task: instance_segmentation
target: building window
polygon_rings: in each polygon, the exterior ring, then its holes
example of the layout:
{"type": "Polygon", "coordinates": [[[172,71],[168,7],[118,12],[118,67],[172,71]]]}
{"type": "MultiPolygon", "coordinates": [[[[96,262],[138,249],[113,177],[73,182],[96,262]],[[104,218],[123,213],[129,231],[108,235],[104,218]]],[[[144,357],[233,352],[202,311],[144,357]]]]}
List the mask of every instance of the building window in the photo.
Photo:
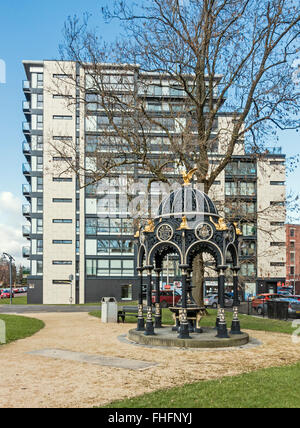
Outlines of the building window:
{"type": "Polygon", "coordinates": [[[37,210],[38,212],[43,211],[43,198],[37,198],[37,210]]]}
{"type": "Polygon", "coordinates": [[[284,186],[285,184],[285,182],[283,181],[270,181],[270,185],[277,185],[284,186]]]}
{"type": "Polygon", "coordinates": [[[55,260],[51,263],[54,265],[72,265],[72,261],[65,261],[55,260]]]}
{"type": "Polygon", "coordinates": [[[132,300],[132,285],[125,285],[121,286],[121,299],[124,300],[132,300]]]}
{"type": "Polygon", "coordinates": [[[53,223],[58,224],[71,224],[73,222],[72,219],[53,219],[53,223]]]}
{"type": "Polygon", "coordinates": [[[282,247],[286,246],[286,243],[284,242],[270,242],[270,246],[277,247],[282,247]]]}
{"type": "Polygon", "coordinates": [[[62,198],[53,198],[53,203],[72,203],[72,199],[62,198]]]}
{"type": "Polygon", "coordinates": [[[37,87],[39,88],[43,88],[44,78],[44,77],[42,73],[37,73],[37,87]]]}
{"type": "Polygon", "coordinates": [[[271,262],[270,265],[272,267],[284,267],[285,265],[285,263],[283,262],[271,262]]]}
{"type": "Polygon", "coordinates": [[[37,240],[37,253],[43,253],[43,240],[37,240]]]}
{"type": "Polygon", "coordinates": [[[290,229],[290,237],[294,237],[295,235],[295,229],[290,229]]]}
{"type": "Polygon", "coordinates": [[[43,94],[38,94],[37,97],[37,107],[38,109],[43,108],[43,94]]]}
{"type": "Polygon", "coordinates": [[[129,219],[118,219],[96,218],[86,218],[86,235],[105,235],[103,234],[112,235],[131,235],[134,233],[133,226],[133,220],[129,219]]]}
{"type": "Polygon", "coordinates": [[[53,280],[52,283],[54,285],[69,285],[71,284],[70,281],[71,280],[53,280]]]}
{"type": "Polygon", "coordinates": [[[37,177],[37,191],[43,191],[43,177],[37,177]]]}
{"type": "Polygon", "coordinates": [[[58,245],[63,244],[70,245],[72,244],[72,240],[53,240],[53,242],[52,240],[53,244],[58,245]]]}
{"type": "Polygon", "coordinates": [[[290,254],[290,263],[294,265],[295,263],[295,254],[296,253],[292,252],[290,254]]]}
{"type": "Polygon", "coordinates": [[[43,129],[43,115],[37,115],[37,129],[43,129]]]}
{"type": "Polygon", "coordinates": [[[42,171],[43,169],[43,157],[37,157],[37,169],[38,171],[42,171]]]}
{"type": "Polygon", "coordinates": [[[295,271],[295,267],[293,266],[291,266],[290,269],[290,275],[294,275],[295,271]]]}
{"type": "Polygon", "coordinates": [[[86,260],[86,273],[87,277],[106,277],[110,276],[123,277],[134,277],[134,260],[126,259],[122,260],[118,259],[100,259],[90,259],[86,260]]]}
{"type": "Polygon", "coordinates": [[[43,274],[43,261],[37,261],[37,275],[39,275],[43,274]]]}
{"type": "Polygon", "coordinates": [[[72,178],[62,178],[58,177],[60,178],[53,178],[53,182],[71,182],[73,181],[72,178]]]}
{"type": "Polygon", "coordinates": [[[53,157],[53,161],[65,161],[70,162],[72,161],[72,157],[53,157]]]}
{"type": "Polygon", "coordinates": [[[284,226],[285,223],[283,222],[270,222],[270,225],[273,226],[279,226],[280,227],[284,226]]]}
{"type": "Polygon", "coordinates": [[[53,115],[53,120],[72,120],[72,116],[62,115],[53,115]]]}
{"type": "Polygon", "coordinates": [[[37,219],[37,234],[42,234],[43,232],[43,219],[37,219]]]}

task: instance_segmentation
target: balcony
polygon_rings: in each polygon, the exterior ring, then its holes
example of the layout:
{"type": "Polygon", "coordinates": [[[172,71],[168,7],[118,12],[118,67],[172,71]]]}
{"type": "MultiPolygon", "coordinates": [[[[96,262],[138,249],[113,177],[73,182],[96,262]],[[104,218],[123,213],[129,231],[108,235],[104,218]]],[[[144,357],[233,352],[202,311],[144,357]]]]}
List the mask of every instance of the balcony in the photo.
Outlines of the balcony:
{"type": "Polygon", "coordinates": [[[22,210],[23,216],[28,217],[26,218],[30,217],[31,213],[31,205],[29,204],[24,205],[22,206],[22,210]]]}
{"type": "Polygon", "coordinates": [[[30,102],[28,101],[23,101],[22,105],[24,114],[26,111],[26,113],[30,112],[30,102]]]}
{"type": "Polygon", "coordinates": [[[281,155],[282,153],[282,147],[267,147],[266,149],[266,153],[268,154],[275,155],[281,155]]]}
{"type": "Polygon", "coordinates": [[[27,80],[23,80],[23,91],[26,92],[30,92],[31,88],[30,82],[27,80]]]}
{"type": "Polygon", "coordinates": [[[30,256],[30,247],[23,247],[22,254],[23,254],[23,258],[29,258],[30,256]]]}
{"type": "Polygon", "coordinates": [[[29,184],[24,184],[22,187],[22,192],[24,197],[26,197],[26,198],[30,203],[31,197],[31,185],[29,184]]]}
{"type": "Polygon", "coordinates": [[[31,173],[31,166],[28,164],[24,163],[23,166],[23,174],[26,175],[30,175],[31,173]]]}
{"type": "Polygon", "coordinates": [[[23,122],[22,129],[23,129],[23,133],[25,134],[29,134],[31,130],[31,128],[30,123],[26,121],[27,122],[23,122]]]}
{"type": "Polygon", "coordinates": [[[23,232],[23,237],[29,238],[28,237],[30,236],[31,230],[31,226],[23,226],[22,230],[23,232]]]}

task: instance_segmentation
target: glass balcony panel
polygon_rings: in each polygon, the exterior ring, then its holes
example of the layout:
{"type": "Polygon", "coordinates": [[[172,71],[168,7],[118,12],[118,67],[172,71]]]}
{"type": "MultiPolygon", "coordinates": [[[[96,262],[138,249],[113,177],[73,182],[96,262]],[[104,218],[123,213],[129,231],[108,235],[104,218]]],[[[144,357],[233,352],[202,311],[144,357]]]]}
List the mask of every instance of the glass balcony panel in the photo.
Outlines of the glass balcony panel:
{"type": "Polygon", "coordinates": [[[28,132],[30,131],[30,124],[27,122],[23,122],[23,131],[28,132]]]}
{"type": "Polygon", "coordinates": [[[30,247],[23,247],[23,257],[29,257],[30,255],[30,247]]]}
{"type": "Polygon", "coordinates": [[[23,174],[30,174],[31,172],[31,168],[29,164],[23,164],[23,174]]]}
{"type": "Polygon", "coordinates": [[[25,111],[26,109],[26,111],[30,110],[30,102],[26,101],[23,101],[23,110],[25,111]]]}
{"type": "Polygon", "coordinates": [[[30,82],[28,80],[24,80],[23,83],[23,89],[28,90],[30,90],[30,82]]]}
{"type": "Polygon", "coordinates": [[[23,226],[22,231],[23,229],[23,236],[27,236],[30,235],[31,231],[31,226],[23,226]]]}
{"type": "Polygon", "coordinates": [[[31,212],[31,207],[28,203],[27,205],[23,205],[22,209],[23,213],[23,215],[29,215],[31,212]]]}
{"type": "Polygon", "coordinates": [[[31,186],[28,184],[24,184],[22,187],[23,191],[23,195],[31,193],[31,186]]]}

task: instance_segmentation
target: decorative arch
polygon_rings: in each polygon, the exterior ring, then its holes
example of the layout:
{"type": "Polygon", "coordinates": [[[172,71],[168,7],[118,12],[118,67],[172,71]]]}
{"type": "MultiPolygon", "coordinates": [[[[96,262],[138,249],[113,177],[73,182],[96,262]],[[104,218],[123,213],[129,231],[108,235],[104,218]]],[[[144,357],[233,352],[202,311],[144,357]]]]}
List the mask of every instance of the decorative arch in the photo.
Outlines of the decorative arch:
{"type": "Polygon", "coordinates": [[[160,252],[160,258],[164,258],[167,254],[177,253],[179,257],[181,265],[183,263],[184,259],[182,252],[180,248],[177,244],[173,242],[166,241],[164,242],[160,242],[154,245],[151,249],[148,255],[147,262],[149,266],[153,265],[154,258],[156,257],[159,252],[160,252]]]}
{"type": "Polygon", "coordinates": [[[146,249],[144,245],[140,245],[138,248],[137,263],[137,268],[140,268],[144,266],[144,264],[143,262],[146,257],[147,260],[146,253],[146,249]]]}
{"type": "Polygon", "coordinates": [[[234,244],[233,243],[229,243],[226,247],[224,257],[226,262],[226,256],[227,252],[229,252],[232,258],[233,264],[233,266],[238,266],[239,264],[239,259],[238,250],[234,244]]]}
{"type": "Polygon", "coordinates": [[[191,266],[192,266],[192,262],[194,258],[195,257],[200,253],[208,253],[214,257],[216,263],[216,267],[224,264],[224,257],[220,249],[215,243],[208,241],[198,241],[189,246],[186,252],[186,258],[185,263],[191,266]]]}

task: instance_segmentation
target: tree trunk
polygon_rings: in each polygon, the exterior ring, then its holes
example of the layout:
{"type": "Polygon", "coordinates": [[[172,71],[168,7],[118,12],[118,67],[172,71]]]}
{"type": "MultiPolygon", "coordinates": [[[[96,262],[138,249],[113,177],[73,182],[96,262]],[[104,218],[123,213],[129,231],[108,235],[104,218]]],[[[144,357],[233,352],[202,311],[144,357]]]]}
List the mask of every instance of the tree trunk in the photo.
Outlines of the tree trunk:
{"type": "Polygon", "coordinates": [[[193,265],[193,297],[197,305],[201,306],[202,308],[204,305],[204,263],[203,254],[201,253],[194,258],[193,265]]]}

